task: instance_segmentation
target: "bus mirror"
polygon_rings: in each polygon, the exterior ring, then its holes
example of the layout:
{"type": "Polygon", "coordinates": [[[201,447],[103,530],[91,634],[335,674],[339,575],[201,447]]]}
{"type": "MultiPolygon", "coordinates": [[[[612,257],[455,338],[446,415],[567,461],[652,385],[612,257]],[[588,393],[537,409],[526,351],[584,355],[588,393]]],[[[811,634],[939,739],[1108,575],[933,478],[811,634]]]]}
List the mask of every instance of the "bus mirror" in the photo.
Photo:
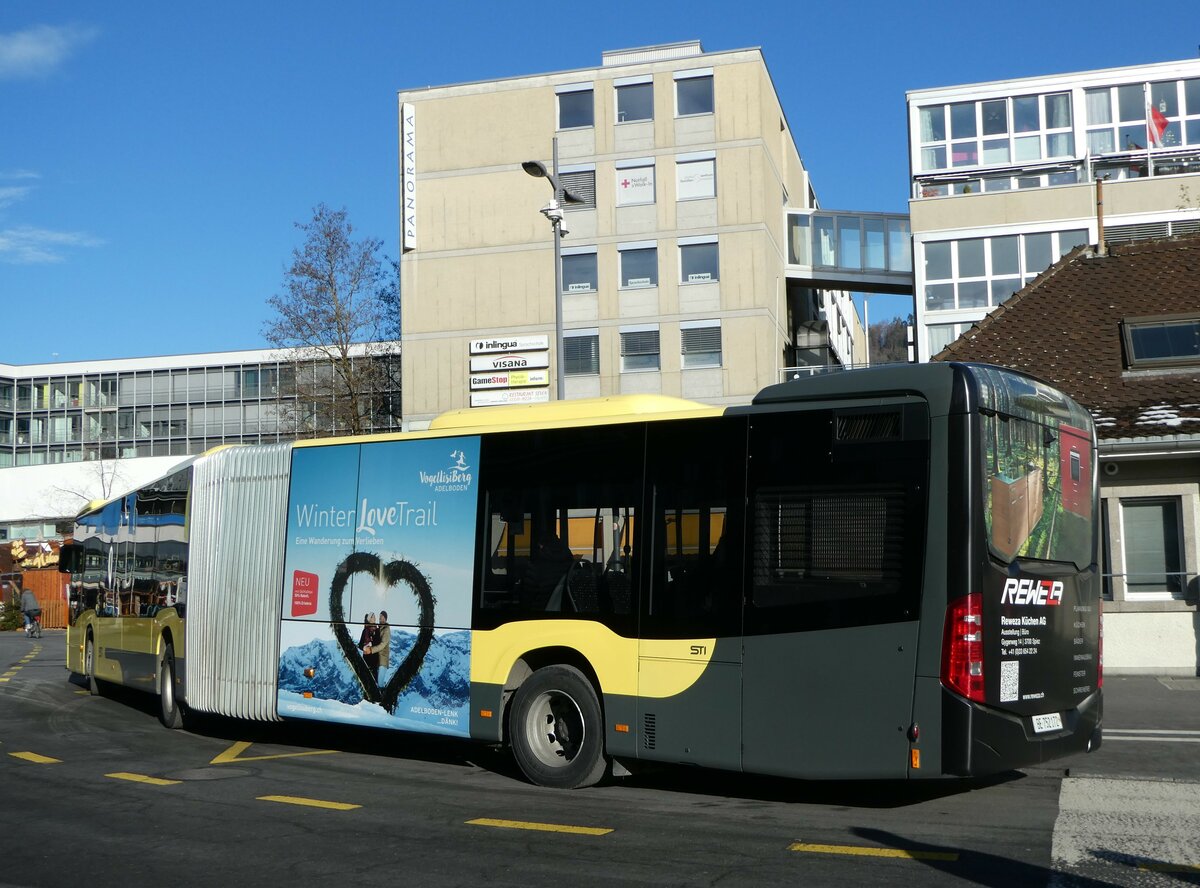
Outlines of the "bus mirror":
{"type": "Polygon", "coordinates": [[[79,572],[82,552],[79,545],[72,543],[64,543],[59,550],[58,571],[65,573],[75,573],[79,572]]]}

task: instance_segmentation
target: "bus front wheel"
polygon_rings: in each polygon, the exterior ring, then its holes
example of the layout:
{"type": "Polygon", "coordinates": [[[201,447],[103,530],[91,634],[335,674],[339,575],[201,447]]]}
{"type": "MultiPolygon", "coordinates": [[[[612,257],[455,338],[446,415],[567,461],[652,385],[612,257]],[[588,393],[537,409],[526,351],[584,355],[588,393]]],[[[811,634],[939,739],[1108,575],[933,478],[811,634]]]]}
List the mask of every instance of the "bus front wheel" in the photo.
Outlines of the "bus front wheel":
{"type": "Polygon", "coordinates": [[[181,706],[176,696],[175,665],[172,643],[164,644],[159,673],[160,719],[163,725],[170,729],[177,729],[183,726],[183,715],[181,706]]]}
{"type": "Polygon", "coordinates": [[[532,783],[553,788],[572,789],[595,785],[604,775],[607,765],[604,749],[603,723],[599,702],[593,686],[578,669],[564,664],[540,668],[522,683],[514,696],[510,718],[511,742],[514,756],[521,770],[532,783]]]}

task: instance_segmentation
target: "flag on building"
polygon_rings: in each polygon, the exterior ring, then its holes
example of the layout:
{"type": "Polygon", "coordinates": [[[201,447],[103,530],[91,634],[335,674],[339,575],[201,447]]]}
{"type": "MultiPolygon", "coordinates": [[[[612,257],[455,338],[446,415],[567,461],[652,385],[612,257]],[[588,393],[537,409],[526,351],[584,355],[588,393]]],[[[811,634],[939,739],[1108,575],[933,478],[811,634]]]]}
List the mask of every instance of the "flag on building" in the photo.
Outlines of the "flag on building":
{"type": "Polygon", "coordinates": [[[1168,126],[1168,120],[1160,110],[1152,105],[1147,105],[1147,125],[1149,144],[1154,147],[1163,147],[1163,137],[1168,126]]]}

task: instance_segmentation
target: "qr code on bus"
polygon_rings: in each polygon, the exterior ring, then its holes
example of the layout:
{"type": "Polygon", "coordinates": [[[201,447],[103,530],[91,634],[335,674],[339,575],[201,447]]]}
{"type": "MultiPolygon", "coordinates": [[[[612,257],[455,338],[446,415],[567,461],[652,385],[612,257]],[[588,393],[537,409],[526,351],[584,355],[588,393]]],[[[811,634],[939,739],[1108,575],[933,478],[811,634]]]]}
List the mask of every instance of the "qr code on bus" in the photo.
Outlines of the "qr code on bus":
{"type": "Polygon", "coordinates": [[[1000,688],[1000,702],[1018,701],[1019,697],[1019,672],[1020,660],[1001,661],[1000,688]]]}

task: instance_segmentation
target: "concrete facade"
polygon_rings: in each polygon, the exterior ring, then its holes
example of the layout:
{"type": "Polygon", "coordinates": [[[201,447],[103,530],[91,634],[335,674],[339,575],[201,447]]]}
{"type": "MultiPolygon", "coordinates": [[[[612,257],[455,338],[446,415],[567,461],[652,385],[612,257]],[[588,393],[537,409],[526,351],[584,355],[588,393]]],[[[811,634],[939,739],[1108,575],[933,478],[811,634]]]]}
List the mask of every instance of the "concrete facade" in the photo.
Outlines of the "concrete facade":
{"type": "Polygon", "coordinates": [[[563,282],[564,336],[594,336],[597,362],[568,368],[564,395],[575,398],[650,391],[718,404],[745,402],[796,361],[796,325],[810,320],[827,322],[834,363],[853,363],[857,317],[847,294],[820,294],[787,285],[786,207],[810,207],[815,197],[760,50],[703,53],[697,42],[608,54],[599,68],[400,92],[402,205],[407,243],[401,261],[404,425],[418,429],[443,410],[470,406],[470,341],[501,335],[549,337],[549,370],[541,378],[542,398],[555,375],[553,245],[550,226],[539,213],[552,191],[522,171],[522,162],[535,159],[552,168],[552,140],[558,139],[559,168],[566,187],[595,193],[586,208],[564,208],[564,276],[573,256],[595,257],[595,278],[583,284],[563,282]],[[658,366],[628,366],[621,353],[624,334],[658,332],[658,366]],[[719,357],[688,366],[682,340],[699,325],[718,330],[719,357]],[[711,81],[711,110],[680,114],[680,83],[711,81]],[[630,86],[652,93],[652,106],[633,112],[653,119],[623,120],[620,92],[630,86]],[[717,263],[697,276],[681,268],[688,247],[715,244],[717,263]],[[633,279],[622,271],[625,250],[640,250],[654,271],[633,279]],[[559,118],[564,100],[591,122],[559,118]],[[632,170],[644,182],[635,200],[627,199],[632,170]],[[695,169],[712,179],[711,189],[695,186],[695,169]]]}

